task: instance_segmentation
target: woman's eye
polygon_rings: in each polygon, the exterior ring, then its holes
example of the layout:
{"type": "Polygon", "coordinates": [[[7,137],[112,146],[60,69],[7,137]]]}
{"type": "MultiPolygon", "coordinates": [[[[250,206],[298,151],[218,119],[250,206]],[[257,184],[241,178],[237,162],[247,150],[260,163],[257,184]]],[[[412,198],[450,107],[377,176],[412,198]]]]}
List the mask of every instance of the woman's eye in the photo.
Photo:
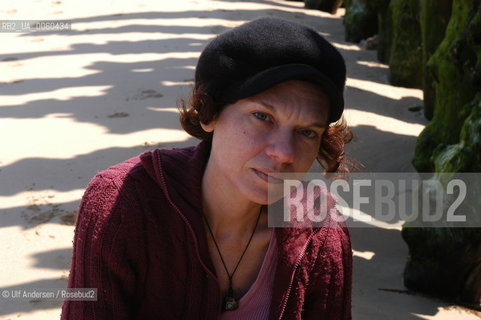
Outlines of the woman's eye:
{"type": "Polygon", "coordinates": [[[259,112],[254,112],[253,115],[257,118],[262,121],[270,121],[270,117],[266,114],[259,112]]]}
{"type": "Polygon", "coordinates": [[[316,133],[314,131],[305,129],[304,130],[300,130],[299,133],[304,136],[308,138],[314,138],[316,137],[316,133]]]}

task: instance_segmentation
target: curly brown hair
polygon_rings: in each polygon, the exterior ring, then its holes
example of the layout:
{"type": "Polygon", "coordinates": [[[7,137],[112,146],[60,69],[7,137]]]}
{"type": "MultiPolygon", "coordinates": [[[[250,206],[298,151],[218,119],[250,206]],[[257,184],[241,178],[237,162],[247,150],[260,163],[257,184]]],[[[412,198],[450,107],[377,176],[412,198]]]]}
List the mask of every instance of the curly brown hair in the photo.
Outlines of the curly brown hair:
{"type": "MultiPolygon", "coordinates": [[[[189,101],[182,99],[179,100],[178,106],[180,113],[180,122],[183,129],[192,136],[202,140],[208,141],[212,139],[212,133],[204,131],[200,123],[209,123],[216,118],[228,103],[227,101],[215,101],[207,94],[202,85],[197,84],[194,88],[189,101]]],[[[352,170],[354,166],[351,162],[346,159],[345,152],[345,144],[351,141],[353,137],[352,131],[348,127],[345,118],[341,117],[337,122],[331,124],[324,133],[322,137],[321,146],[316,159],[323,168],[326,173],[346,173],[352,170]]]]}

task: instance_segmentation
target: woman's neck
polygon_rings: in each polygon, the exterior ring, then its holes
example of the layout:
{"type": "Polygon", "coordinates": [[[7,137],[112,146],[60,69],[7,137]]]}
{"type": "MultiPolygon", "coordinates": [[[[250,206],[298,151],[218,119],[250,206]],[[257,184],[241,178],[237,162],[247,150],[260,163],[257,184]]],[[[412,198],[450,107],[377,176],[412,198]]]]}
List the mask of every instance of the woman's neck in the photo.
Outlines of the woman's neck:
{"type": "MultiPolygon", "coordinates": [[[[213,233],[218,241],[228,241],[233,239],[244,238],[251,234],[262,206],[247,199],[239,192],[235,188],[223,175],[215,174],[215,170],[208,162],[202,181],[202,195],[203,209],[213,233]]],[[[267,215],[263,212],[258,224],[258,231],[267,227],[267,215]]]]}

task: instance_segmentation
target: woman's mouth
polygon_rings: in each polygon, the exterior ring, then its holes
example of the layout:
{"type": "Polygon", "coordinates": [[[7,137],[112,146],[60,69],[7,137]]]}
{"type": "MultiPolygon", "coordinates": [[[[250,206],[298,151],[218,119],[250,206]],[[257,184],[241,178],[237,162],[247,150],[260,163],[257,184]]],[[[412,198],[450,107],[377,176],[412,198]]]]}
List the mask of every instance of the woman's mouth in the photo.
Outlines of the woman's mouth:
{"type": "Polygon", "coordinates": [[[263,171],[256,169],[253,168],[252,170],[256,173],[256,175],[266,182],[269,183],[275,184],[279,184],[283,183],[283,180],[275,177],[272,174],[270,175],[267,173],[263,171]]]}

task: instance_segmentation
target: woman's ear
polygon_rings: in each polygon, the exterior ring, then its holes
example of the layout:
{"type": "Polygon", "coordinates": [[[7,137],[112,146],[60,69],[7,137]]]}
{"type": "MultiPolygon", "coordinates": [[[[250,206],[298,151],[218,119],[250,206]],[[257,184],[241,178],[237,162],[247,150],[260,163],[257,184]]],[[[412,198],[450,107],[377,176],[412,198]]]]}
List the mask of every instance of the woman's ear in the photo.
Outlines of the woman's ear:
{"type": "Polygon", "coordinates": [[[208,123],[209,124],[205,124],[201,122],[200,123],[200,124],[202,128],[205,132],[212,132],[214,131],[215,123],[217,121],[213,120],[208,123]]]}

